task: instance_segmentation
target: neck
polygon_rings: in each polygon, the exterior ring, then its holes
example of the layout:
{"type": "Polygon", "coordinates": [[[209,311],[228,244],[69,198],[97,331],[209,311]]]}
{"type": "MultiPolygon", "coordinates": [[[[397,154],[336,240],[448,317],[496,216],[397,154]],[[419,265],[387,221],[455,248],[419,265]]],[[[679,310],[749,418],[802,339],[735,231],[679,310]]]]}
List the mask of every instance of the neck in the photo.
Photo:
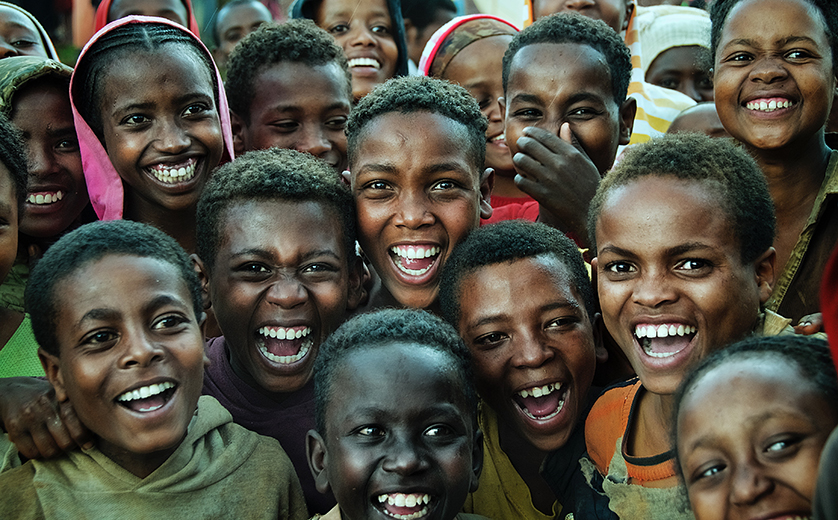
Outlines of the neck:
{"type": "Polygon", "coordinates": [[[627,449],[629,455],[640,457],[648,457],[660,454],[670,450],[670,442],[671,416],[674,404],[674,396],[670,394],[657,394],[641,389],[640,401],[638,407],[638,412],[633,422],[632,429],[628,432],[627,449]]]}
{"type": "Polygon", "coordinates": [[[144,202],[132,201],[126,195],[124,214],[125,219],[141,222],[151,225],[171,236],[190,254],[196,252],[196,207],[191,207],[181,210],[172,210],[148,204],[144,202]]]}
{"type": "Polygon", "coordinates": [[[180,443],[180,441],[175,447],[147,454],[140,454],[127,451],[124,449],[111,444],[100,438],[97,445],[102,453],[124,469],[136,476],[142,479],[146,478],[164,463],[176,450],[180,443]]]}
{"type": "Polygon", "coordinates": [[[502,197],[528,197],[529,195],[521,190],[515,183],[514,180],[516,172],[514,170],[510,172],[495,172],[494,183],[492,191],[492,195],[502,197]]]}

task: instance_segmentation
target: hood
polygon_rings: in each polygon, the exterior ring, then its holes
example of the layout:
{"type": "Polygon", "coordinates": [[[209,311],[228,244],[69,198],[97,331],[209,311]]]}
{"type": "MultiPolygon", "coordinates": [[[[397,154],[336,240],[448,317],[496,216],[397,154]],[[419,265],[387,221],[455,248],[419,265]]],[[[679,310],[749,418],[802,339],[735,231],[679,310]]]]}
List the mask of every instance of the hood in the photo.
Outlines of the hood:
{"type": "Polygon", "coordinates": [[[48,57],[54,60],[59,60],[59,57],[55,48],[48,34],[39,21],[31,14],[27,11],[16,5],[5,1],[0,1],[0,5],[11,8],[21,13],[33,22],[41,38],[44,47],[48,55],[48,57]]]}
{"type": "Polygon", "coordinates": [[[12,101],[15,94],[25,85],[31,81],[42,77],[51,76],[68,81],[74,69],[57,61],[47,58],[28,56],[16,56],[0,60],[0,112],[9,117],[12,111],[12,101]]]}

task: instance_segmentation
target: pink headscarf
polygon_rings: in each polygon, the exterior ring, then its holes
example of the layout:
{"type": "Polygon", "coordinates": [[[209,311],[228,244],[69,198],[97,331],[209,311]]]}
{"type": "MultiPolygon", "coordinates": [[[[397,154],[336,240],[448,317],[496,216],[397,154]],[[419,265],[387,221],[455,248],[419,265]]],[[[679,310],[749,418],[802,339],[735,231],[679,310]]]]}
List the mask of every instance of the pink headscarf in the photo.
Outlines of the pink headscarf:
{"type": "MultiPolygon", "coordinates": [[[[123,218],[123,201],[124,195],[122,181],[103,146],[89,125],[78,112],[73,94],[73,87],[77,77],[75,72],[70,81],[70,97],[76,132],[78,138],[83,168],[91,203],[101,220],[114,220],[123,218]]],[[[144,23],[151,22],[169,25],[188,34],[209,57],[210,53],[197,37],[182,26],[163,18],[139,16],[129,16],[112,22],[96,33],[82,50],[77,63],[81,63],[89,49],[105,34],[119,27],[132,23],[144,23]]],[[[218,93],[217,106],[224,144],[224,151],[220,163],[230,162],[234,157],[232,133],[228,106],[222,80],[217,68],[213,66],[216,79],[218,93]]]]}
{"type": "Polygon", "coordinates": [[[426,76],[437,77],[441,76],[450,61],[462,50],[470,44],[481,39],[493,36],[513,36],[520,30],[511,23],[497,16],[480,14],[456,17],[438,29],[430,38],[423,51],[418,68],[421,73],[426,76]],[[462,28],[462,30],[455,34],[455,30],[462,28]],[[441,63],[434,63],[439,59],[441,63]],[[462,27],[466,25],[470,27],[462,27]]]}

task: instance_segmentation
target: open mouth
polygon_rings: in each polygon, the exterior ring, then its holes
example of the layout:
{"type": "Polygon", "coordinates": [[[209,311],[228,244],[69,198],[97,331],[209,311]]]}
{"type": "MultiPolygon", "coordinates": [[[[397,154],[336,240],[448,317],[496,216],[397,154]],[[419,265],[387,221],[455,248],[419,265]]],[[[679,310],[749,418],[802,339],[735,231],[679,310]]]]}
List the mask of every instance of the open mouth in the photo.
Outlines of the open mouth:
{"type": "Polygon", "coordinates": [[[159,181],[166,184],[175,184],[187,181],[193,178],[195,174],[198,160],[193,157],[183,163],[177,164],[165,164],[161,163],[147,168],[147,171],[153,175],[159,181]]]}
{"type": "Polygon", "coordinates": [[[526,416],[535,421],[545,421],[554,417],[560,413],[564,406],[567,395],[567,390],[562,383],[559,382],[535,387],[528,388],[517,392],[513,397],[513,399],[526,416]]]}
{"type": "Polygon", "coordinates": [[[381,68],[380,62],[373,58],[361,57],[359,58],[353,58],[348,60],[348,67],[351,69],[357,67],[369,67],[378,70],[381,68]]]}
{"type": "Polygon", "coordinates": [[[792,101],[784,98],[766,98],[762,99],[757,99],[747,102],[745,105],[746,109],[761,112],[773,112],[777,110],[788,108],[796,103],[792,101]]]}
{"type": "Polygon", "coordinates": [[[312,329],[308,327],[291,327],[265,326],[257,330],[260,351],[266,359],[274,363],[285,364],[290,364],[298,362],[306,356],[313,346],[312,329]]]}
{"type": "Polygon", "coordinates": [[[400,520],[415,520],[428,514],[431,498],[428,494],[420,493],[389,493],[379,495],[373,499],[374,506],[390,517],[400,520]]]}
{"type": "Polygon", "coordinates": [[[501,134],[494,136],[487,140],[491,144],[504,145],[506,144],[505,139],[505,133],[501,133],[501,134]]]}
{"type": "Polygon", "coordinates": [[[656,325],[637,325],[634,334],[645,354],[655,358],[665,358],[673,356],[685,350],[690,344],[696,333],[696,327],[677,323],[656,325]]]}
{"type": "Polygon", "coordinates": [[[420,276],[426,274],[433,266],[439,257],[440,249],[438,246],[393,246],[390,250],[390,255],[394,263],[399,270],[404,273],[411,276],[420,276]]]}
{"type": "Polygon", "coordinates": [[[128,391],[118,396],[116,400],[119,404],[135,412],[139,412],[143,413],[152,412],[161,408],[170,400],[176,389],[176,385],[172,382],[166,382],[145,386],[128,391]]]}
{"type": "Polygon", "coordinates": [[[38,205],[45,205],[52,204],[61,200],[64,198],[64,194],[61,190],[53,192],[44,192],[30,193],[27,198],[27,203],[38,205]]]}

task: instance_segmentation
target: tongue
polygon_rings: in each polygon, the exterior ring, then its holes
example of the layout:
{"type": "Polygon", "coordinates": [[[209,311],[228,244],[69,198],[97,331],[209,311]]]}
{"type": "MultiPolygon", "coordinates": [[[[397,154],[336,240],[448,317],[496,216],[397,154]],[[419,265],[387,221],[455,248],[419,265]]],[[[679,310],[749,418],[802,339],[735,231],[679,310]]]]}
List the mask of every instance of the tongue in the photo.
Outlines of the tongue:
{"type": "Polygon", "coordinates": [[[646,338],[644,345],[644,351],[660,354],[665,354],[678,352],[687,347],[693,336],[670,336],[665,338],[646,338]]]}
{"type": "Polygon", "coordinates": [[[385,502],[384,507],[386,511],[393,515],[401,515],[403,516],[410,515],[419,511],[424,507],[424,504],[420,505],[420,503],[413,507],[391,505],[385,502]]]}
{"type": "Polygon", "coordinates": [[[137,412],[149,411],[163,406],[167,400],[166,398],[167,392],[166,392],[143,399],[135,400],[124,402],[122,403],[128,408],[137,412]]]}
{"type": "Polygon", "coordinates": [[[398,260],[402,266],[407,269],[416,270],[422,270],[428,268],[436,260],[436,256],[419,259],[411,259],[399,256],[398,260]]]}
{"type": "Polygon", "coordinates": [[[292,356],[298,354],[301,348],[304,338],[299,338],[291,340],[281,340],[274,338],[264,338],[264,344],[268,351],[270,353],[276,356],[292,356]]]}
{"type": "Polygon", "coordinates": [[[519,395],[517,398],[522,406],[532,415],[536,417],[544,417],[552,413],[558,408],[560,399],[563,393],[559,391],[555,391],[546,396],[538,397],[531,397],[521,398],[519,395]]]}

